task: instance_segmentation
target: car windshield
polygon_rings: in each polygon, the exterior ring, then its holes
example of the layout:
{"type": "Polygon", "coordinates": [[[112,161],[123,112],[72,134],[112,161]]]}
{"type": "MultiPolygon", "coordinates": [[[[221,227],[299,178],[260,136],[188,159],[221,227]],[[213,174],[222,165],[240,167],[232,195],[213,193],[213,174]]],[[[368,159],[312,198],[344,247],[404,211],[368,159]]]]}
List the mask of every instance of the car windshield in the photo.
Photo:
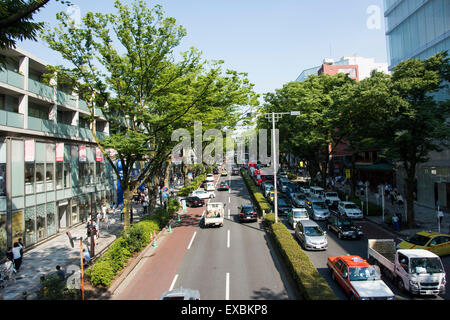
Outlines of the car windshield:
{"type": "Polygon", "coordinates": [[[353,267],[349,268],[349,280],[352,281],[361,281],[372,280],[376,280],[380,279],[380,277],[372,266],[367,266],[365,267],[353,267]]]}
{"type": "Polygon", "coordinates": [[[297,218],[307,217],[308,216],[307,212],[302,210],[303,211],[299,211],[295,210],[297,211],[293,211],[294,217],[297,218]]]}
{"type": "Polygon", "coordinates": [[[245,206],[243,207],[242,208],[242,212],[247,213],[251,213],[255,211],[253,207],[245,206]]]}
{"type": "Polygon", "coordinates": [[[345,208],[348,209],[357,209],[357,206],[356,205],[352,203],[353,204],[345,204],[345,208]]]}
{"type": "Polygon", "coordinates": [[[410,267],[411,267],[411,271],[415,273],[444,273],[441,262],[439,258],[411,258],[410,267]]]}
{"type": "Polygon", "coordinates": [[[306,196],[302,194],[297,194],[295,197],[300,200],[305,200],[306,198],[306,196]]]}
{"type": "Polygon", "coordinates": [[[225,182],[221,182],[221,184],[219,185],[223,186],[227,186],[227,183],[225,182]]]}
{"type": "Polygon", "coordinates": [[[323,236],[324,234],[322,230],[319,226],[315,226],[311,227],[305,227],[305,235],[310,236],[323,236]]]}
{"type": "Polygon", "coordinates": [[[338,197],[337,193],[329,192],[331,193],[326,193],[326,196],[329,197],[338,197]]]}
{"type": "Polygon", "coordinates": [[[425,236],[417,234],[408,239],[406,240],[409,242],[416,245],[422,246],[426,245],[426,244],[429,240],[429,238],[425,236]]]}
{"type": "Polygon", "coordinates": [[[284,207],[288,205],[287,204],[284,200],[280,199],[278,201],[278,206],[284,207]]]}
{"type": "Polygon", "coordinates": [[[325,209],[327,208],[325,203],[323,202],[313,202],[312,205],[314,209],[325,209]]]}

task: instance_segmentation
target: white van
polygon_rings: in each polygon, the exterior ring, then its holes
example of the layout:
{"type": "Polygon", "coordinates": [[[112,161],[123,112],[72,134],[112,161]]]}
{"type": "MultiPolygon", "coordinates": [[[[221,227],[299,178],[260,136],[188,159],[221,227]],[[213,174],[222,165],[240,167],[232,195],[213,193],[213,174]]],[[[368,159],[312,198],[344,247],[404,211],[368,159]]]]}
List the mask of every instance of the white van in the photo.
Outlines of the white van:
{"type": "Polygon", "coordinates": [[[208,191],[215,191],[215,187],[213,182],[207,182],[205,185],[205,190],[208,191]]]}
{"type": "Polygon", "coordinates": [[[319,187],[314,186],[310,187],[310,196],[315,198],[322,199],[324,198],[324,189],[320,187],[319,187]]]}

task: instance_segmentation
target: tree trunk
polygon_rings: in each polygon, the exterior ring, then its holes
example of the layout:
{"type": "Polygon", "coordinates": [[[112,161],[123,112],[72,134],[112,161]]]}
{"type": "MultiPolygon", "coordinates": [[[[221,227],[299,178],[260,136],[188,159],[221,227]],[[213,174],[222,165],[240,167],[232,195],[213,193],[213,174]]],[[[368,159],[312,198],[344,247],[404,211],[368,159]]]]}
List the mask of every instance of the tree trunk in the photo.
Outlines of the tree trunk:
{"type": "Polygon", "coordinates": [[[415,173],[415,164],[410,164],[410,168],[406,171],[407,173],[407,189],[406,200],[407,204],[408,228],[412,228],[415,224],[414,209],[414,197],[415,173]]]}
{"type": "Polygon", "coordinates": [[[351,197],[356,197],[355,190],[356,192],[356,163],[355,165],[356,159],[356,154],[354,153],[352,153],[351,160],[351,176],[350,180],[351,184],[351,197]]]}
{"type": "Polygon", "coordinates": [[[129,190],[124,190],[124,206],[125,210],[123,218],[123,230],[126,231],[129,229],[130,225],[130,213],[131,203],[133,195],[133,193],[132,191],[128,189],[129,190]]]}

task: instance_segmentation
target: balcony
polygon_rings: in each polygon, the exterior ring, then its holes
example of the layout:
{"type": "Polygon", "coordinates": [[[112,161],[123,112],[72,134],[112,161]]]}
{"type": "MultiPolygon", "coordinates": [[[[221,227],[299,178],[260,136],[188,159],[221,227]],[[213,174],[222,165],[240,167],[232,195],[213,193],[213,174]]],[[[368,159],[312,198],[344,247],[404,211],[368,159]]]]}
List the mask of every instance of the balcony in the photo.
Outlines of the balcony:
{"type": "Polygon", "coordinates": [[[24,126],[24,118],[23,114],[22,114],[0,110],[0,125],[18,128],[23,128],[24,126]]]}
{"type": "Polygon", "coordinates": [[[44,97],[48,99],[53,100],[53,88],[33,79],[29,79],[28,82],[28,91],[29,91],[38,95],[42,97],[44,97]]]}
{"type": "Polygon", "coordinates": [[[77,127],[75,126],[70,125],[62,123],[58,123],[56,126],[56,128],[55,133],[58,134],[64,135],[66,136],[75,137],[77,132],[77,127]]]}
{"type": "Polygon", "coordinates": [[[22,89],[24,89],[24,76],[20,74],[10,70],[6,70],[2,69],[4,70],[0,70],[0,81],[6,83],[7,83],[15,87],[22,89]]]}
{"type": "Polygon", "coordinates": [[[56,92],[57,103],[58,102],[63,105],[67,105],[72,107],[75,108],[76,106],[76,98],[73,96],[65,93],[65,92],[58,90],[56,92]]]}
{"type": "Polygon", "coordinates": [[[53,133],[55,128],[54,122],[51,120],[32,117],[28,116],[28,129],[42,132],[46,132],[53,133]]]}
{"type": "Polygon", "coordinates": [[[79,131],[79,137],[83,139],[93,140],[93,137],[92,133],[90,129],[82,128],[80,126],[79,131]]]}
{"type": "Polygon", "coordinates": [[[90,111],[88,107],[86,102],[82,100],[79,100],[79,109],[87,112],[91,112],[90,111]]]}

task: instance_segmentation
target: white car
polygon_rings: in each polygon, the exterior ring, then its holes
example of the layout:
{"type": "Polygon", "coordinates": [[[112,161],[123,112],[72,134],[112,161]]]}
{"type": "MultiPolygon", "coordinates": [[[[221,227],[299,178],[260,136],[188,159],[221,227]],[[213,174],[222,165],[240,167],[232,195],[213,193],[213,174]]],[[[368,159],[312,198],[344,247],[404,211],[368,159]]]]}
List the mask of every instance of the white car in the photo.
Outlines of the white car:
{"type": "Polygon", "coordinates": [[[337,206],[340,201],[339,197],[338,196],[337,192],[326,192],[324,193],[325,197],[325,202],[326,202],[328,206],[337,206]]]}
{"type": "Polygon", "coordinates": [[[355,203],[346,201],[339,202],[338,209],[338,210],[340,214],[348,217],[354,219],[361,219],[363,218],[363,214],[361,210],[357,207],[355,203]]]}
{"type": "Polygon", "coordinates": [[[209,181],[214,182],[214,175],[212,174],[207,174],[206,179],[206,181],[209,181]]]}
{"type": "Polygon", "coordinates": [[[200,198],[201,199],[206,199],[215,198],[215,193],[211,191],[199,190],[195,190],[189,195],[192,196],[196,196],[200,198]]]}

